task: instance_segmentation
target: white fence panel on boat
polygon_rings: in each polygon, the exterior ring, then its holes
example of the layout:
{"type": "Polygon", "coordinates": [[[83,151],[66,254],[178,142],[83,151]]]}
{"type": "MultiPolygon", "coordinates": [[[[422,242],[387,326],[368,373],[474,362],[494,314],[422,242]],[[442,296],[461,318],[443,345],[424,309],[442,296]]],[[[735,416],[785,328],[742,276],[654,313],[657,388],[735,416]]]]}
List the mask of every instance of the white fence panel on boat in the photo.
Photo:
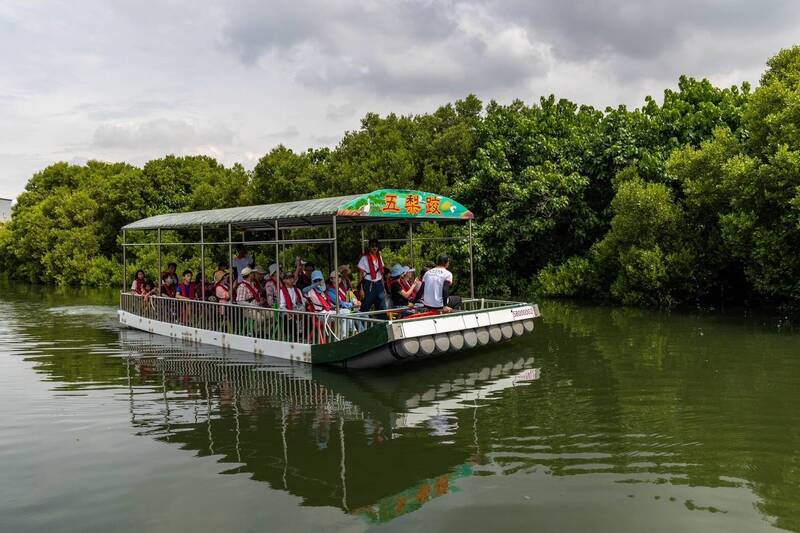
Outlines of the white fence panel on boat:
{"type": "Polygon", "coordinates": [[[378,323],[386,321],[360,315],[330,312],[314,313],[305,311],[285,310],[250,305],[221,303],[153,296],[144,296],[121,292],[120,309],[131,314],[160,322],[224,333],[291,343],[320,344],[339,341],[353,336],[378,323]]]}

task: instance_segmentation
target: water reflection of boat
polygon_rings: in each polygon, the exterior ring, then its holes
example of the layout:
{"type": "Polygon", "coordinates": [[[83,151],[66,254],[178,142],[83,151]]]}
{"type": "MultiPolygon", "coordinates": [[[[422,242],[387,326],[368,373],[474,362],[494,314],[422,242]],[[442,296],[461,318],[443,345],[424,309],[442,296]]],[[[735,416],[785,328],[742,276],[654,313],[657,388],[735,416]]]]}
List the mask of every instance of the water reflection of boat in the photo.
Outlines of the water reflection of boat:
{"type": "Polygon", "coordinates": [[[236,465],[222,473],[250,473],[252,478],[301,497],[308,506],[335,506],[373,521],[386,521],[420,507],[430,500],[450,493],[457,478],[472,475],[478,426],[477,407],[505,389],[537,376],[532,359],[521,357],[511,349],[499,350],[479,358],[425,368],[424,383],[419,372],[353,376],[325,368],[286,364],[264,365],[186,350],[172,344],[141,343],[121,331],[121,343],[126,355],[132,424],[142,433],[196,451],[200,456],[219,455],[221,462],[236,465]],[[152,389],[155,384],[161,394],[140,394],[140,387],[152,389]]]}

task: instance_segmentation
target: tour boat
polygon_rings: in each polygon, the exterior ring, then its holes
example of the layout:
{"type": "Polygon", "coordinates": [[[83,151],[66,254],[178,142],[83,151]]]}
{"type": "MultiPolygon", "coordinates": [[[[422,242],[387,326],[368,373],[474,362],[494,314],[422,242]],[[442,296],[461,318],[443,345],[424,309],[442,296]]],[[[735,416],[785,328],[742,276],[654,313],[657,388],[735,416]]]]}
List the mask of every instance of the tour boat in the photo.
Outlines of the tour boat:
{"type": "Polygon", "coordinates": [[[252,247],[273,246],[278,280],[287,245],[327,245],[332,271],[339,272],[339,230],[349,227],[360,227],[362,254],[365,246],[365,227],[383,224],[408,225],[406,239],[385,239],[381,242],[408,242],[413,255],[414,226],[429,222],[444,224],[467,223],[467,233],[449,237],[415,237],[427,241],[460,241],[468,244],[469,296],[462,299],[461,307],[447,314],[426,310],[404,317],[404,308],[365,312],[344,312],[338,305],[324,313],[297,309],[287,310],[240,304],[205,301],[204,286],[201,300],[185,300],[154,295],[146,297],[129,292],[125,280],[120,298],[119,321],[124,326],[189,342],[248,352],[260,357],[271,357],[314,364],[328,364],[357,369],[400,364],[456,353],[507,340],[531,332],[540,313],[537,304],[475,297],[473,272],[473,213],[461,204],[445,196],[423,191],[384,189],[365,194],[263,205],[158,215],[123,226],[123,279],[127,280],[128,251],[144,247],[156,247],[160,273],[163,246],[200,246],[200,274],[206,279],[205,260],[209,246],[227,250],[228,265],[233,265],[233,247],[242,244],[252,247]],[[324,228],[327,236],[309,238],[309,230],[324,228]],[[193,234],[199,234],[199,240],[180,241],[193,234]]]}

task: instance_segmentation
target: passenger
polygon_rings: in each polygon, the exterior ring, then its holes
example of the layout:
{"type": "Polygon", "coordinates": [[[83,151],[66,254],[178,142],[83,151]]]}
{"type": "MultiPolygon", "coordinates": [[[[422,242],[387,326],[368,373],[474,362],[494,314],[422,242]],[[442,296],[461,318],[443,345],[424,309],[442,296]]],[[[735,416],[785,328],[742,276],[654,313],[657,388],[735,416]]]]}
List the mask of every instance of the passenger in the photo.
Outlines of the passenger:
{"type": "Polygon", "coordinates": [[[278,267],[277,263],[272,263],[268,268],[269,276],[266,280],[264,287],[265,293],[265,299],[267,307],[278,307],[279,301],[278,302],[279,285],[277,277],[278,267]]]}
{"type": "Polygon", "coordinates": [[[143,297],[145,302],[149,301],[149,299],[152,295],[156,293],[156,289],[153,283],[149,280],[145,282],[144,287],[143,297]]]}
{"type": "Polygon", "coordinates": [[[237,272],[237,282],[241,282],[245,277],[243,271],[246,267],[252,268],[254,261],[252,255],[250,254],[246,245],[240,244],[237,249],[237,256],[233,260],[233,265],[237,272]]]}
{"type": "Polygon", "coordinates": [[[176,288],[180,281],[177,272],[177,264],[173,262],[169,262],[166,273],[172,280],[172,286],[176,288]]]}
{"type": "Polygon", "coordinates": [[[201,273],[197,273],[194,284],[195,286],[195,299],[201,300],[205,297],[206,299],[211,293],[211,285],[207,282],[206,278],[201,275],[201,273]]]}
{"type": "Polygon", "coordinates": [[[369,250],[360,259],[358,265],[360,273],[360,285],[363,295],[361,303],[361,312],[371,311],[373,307],[379,310],[385,309],[385,290],[383,280],[383,275],[384,265],[380,251],[380,246],[377,239],[371,239],[369,242],[369,250]]]}
{"type": "Polygon", "coordinates": [[[280,289],[280,293],[279,308],[283,310],[303,310],[304,298],[302,292],[295,285],[295,278],[293,273],[289,272],[283,274],[283,283],[280,289]]]}
{"type": "Polygon", "coordinates": [[[256,283],[255,285],[258,290],[261,299],[262,305],[266,302],[266,288],[265,290],[266,282],[266,271],[259,266],[255,266],[251,268],[256,274],[256,283]]]}
{"type": "Polygon", "coordinates": [[[237,303],[249,305],[262,305],[261,293],[257,287],[257,272],[248,266],[243,268],[242,273],[243,278],[236,290],[236,299],[237,303]]]}
{"type": "Polygon", "coordinates": [[[176,298],[176,285],[172,276],[167,272],[162,273],[161,296],[172,298],[176,298]]]}
{"type": "Polygon", "coordinates": [[[295,272],[296,286],[302,291],[303,291],[312,284],[311,276],[315,269],[314,263],[303,261],[301,257],[297,256],[295,264],[295,272]]]}
{"type": "Polygon", "coordinates": [[[414,270],[406,266],[396,264],[391,268],[390,275],[389,286],[393,307],[398,308],[403,307],[407,307],[415,294],[415,285],[412,285],[407,278],[414,270]]]}
{"type": "Polygon", "coordinates": [[[330,312],[332,308],[331,302],[327,295],[327,288],[324,277],[321,271],[316,270],[311,273],[311,277],[312,284],[303,291],[307,298],[313,311],[320,313],[325,312],[330,312]]]}
{"type": "Polygon", "coordinates": [[[326,325],[329,316],[335,312],[327,295],[327,289],[324,277],[321,271],[315,269],[310,276],[312,284],[303,291],[306,296],[308,310],[316,313],[322,316],[315,316],[313,322],[312,330],[310,332],[310,343],[327,343],[326,325]]]}
{"type": "Polygon", "coordinates": [[[345,291],[341,282],[337,290],[336,285],[336,271],[332,271],[329,278],[326,291],[328,298],[334,310],[338,299],[340,309],[343,309],[348,311],[352,309],[354,305],[350,298],[348,296],[348,291],[345,291]]]}
{"type": "Polygon", "coordinates": [[[138,270],[135,275],[135,278],[131,286],[131,293],[141,296],[145,295],[145,274],[143,270],[138,270]]]}
{"type": "Polygon", "coordinates": [[[351,276],[351,270],[349,264],[339,265],[339,271],[340,287],[347,293],[353,291],[351,276]]]}
{"type": "Polygon", "coordinates": [[[227,272],[218,269],[214,274],[213,282],[211,287],[209,299],[214,298],[212,301],[223,303],[228,303],[230,299],[230,293],[228,285],[227,272]]]}
{"type": "Polygon", "coordinates": [[[179,299],[193,300],[197,299],[197,285],[192,281],[193,271],[188,269],[183,272],[183,281],[176,287],[176,297],[179,299]]]}
{"type": "Polygon", "coordinates": [[[224,269],[218,269],[214,274],[212,289],[212,296],[209,297],[209,300],[219,302],[219,308],[216,314],[216,321],[219,331],[223,327],[226,322],[227,307],[225,304],[230,303],[230,291],[228,285],[228,276],[224,269]]]}
{"type": "Polygon", "coordinates": [[[424,299],[425,307],[431,310],[447,313],[460,306],[461,300],[458,296],[449,294],[453,279],[452,273],[448,269],[450,261],[448,256],[444,254],[440,254],[437,258],[437,266],[429,270],[425,275],[424,280],[424,299]]]}
{"type": "Polygon", "coordinates": [[[339,287],[347,296],[348,301],[354,304],[354,308],[360,308],[361,304],[356,295],[356,292],[352,286],[350,266],[346,264],[339,267],[339,287]]]}

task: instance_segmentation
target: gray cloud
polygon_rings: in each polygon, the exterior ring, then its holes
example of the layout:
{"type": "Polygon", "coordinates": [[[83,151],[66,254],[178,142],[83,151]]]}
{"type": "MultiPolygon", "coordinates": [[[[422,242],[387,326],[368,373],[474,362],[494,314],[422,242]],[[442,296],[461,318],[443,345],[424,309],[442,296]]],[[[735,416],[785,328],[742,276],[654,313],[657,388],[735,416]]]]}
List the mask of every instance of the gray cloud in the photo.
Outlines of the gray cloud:
{"type": "Polygon", "coordinates": [[[706,0],[642,0],[635,2],[624,0],[596,0],[581,3],[552,1],[534,2],[522,0],[499,0],[490,4],[493,11],[507,20],[521,21],[552,45],[557,56],[575,60],[585,60],[608,54],[618,54],[625,57],[639,59],[655,59],[672,50],[688,37],[696,32],[713,33],[735,30],[740,38],[776,29],[796,26],[800,4],[791,0],[732,1],[706,0]]]}
{"type": "Polygon", "coordinates": [[[422,0],[357,2],[346,0],[320,3],[301,0],[275,8],[271,3],[253,2],[229,10],[223,33],[227,49],[235,51],[245,64],[256,65],[263,58],[288,60],[295,68],[295,79],[303,85],[320,90],[354,87],[397,96],[431,94],[451,96],[474,92],[496,92],[546,78],[557,62],[590,65],[603,64],[607,74],[623,81],[645,77],[677,77],[679,65],[712,75],[753,54],[752,40],[790,32],[800,22],[800,3],[789,0],[744,1],[694,0],[659,1],[602,0],[586,2],[511,0],[422,0]]]}
{"type": "Polygon", "coordinates": [[[197,146],[225,146],[232,143],[234,136],[231,130],[223,126],[207,127],[198,126],[182,120],[156,119],[138,123],[114,123],[101,125],[94,132],[93,146],[97,148],[111,149],[140,150],[160,149],[166,151],[190,151],[197,146]]]}
{"type": "Polygon", "coordinates": [[[640,106],[646,94],[658,97],[665,87],[674,87],[680,73],[709,78],[716,84],[757,82],[767,57],[799,40],[800,3],[792,0],[672,0],[598,0],[579,2],[556,0],[310,0],[268,2],[253,0],[190,3],[183,0],[160,2],[84,0],[78,9],[70,2],[24,2],[0,7],[0,196],[15,196],[34,172],[55,161],[122,160],[138,164],[167,153],[212,155],[227,165],[240,161],[251,167],[268,146],[282,143],[293,149],[336,144],[344,132],[359,128],[359,119],[365,112],[423,113],[472,91],[483,99],[534,101],[549,93],[599,107],[621,104],[640,106]]]}
{"type": "Polygon", "coordinates": [[[295,65],[295,78],[305,86],[321,89],[352,86],[390,94],[408,95],[431,94],[455,94],[522,83],[531,76],[543,74],[546,69],[546,47],[532,41],[525,28],[509,25],[484,12],[479,5],[421,0],[357,2],[350,0],[319,4],[304,0],[274,9],[272,4],[250,2],[231,11],[223,34],[227,49],[235,52],[243,63],[254,66],[263,57],[281,57],[295,65]]]}

